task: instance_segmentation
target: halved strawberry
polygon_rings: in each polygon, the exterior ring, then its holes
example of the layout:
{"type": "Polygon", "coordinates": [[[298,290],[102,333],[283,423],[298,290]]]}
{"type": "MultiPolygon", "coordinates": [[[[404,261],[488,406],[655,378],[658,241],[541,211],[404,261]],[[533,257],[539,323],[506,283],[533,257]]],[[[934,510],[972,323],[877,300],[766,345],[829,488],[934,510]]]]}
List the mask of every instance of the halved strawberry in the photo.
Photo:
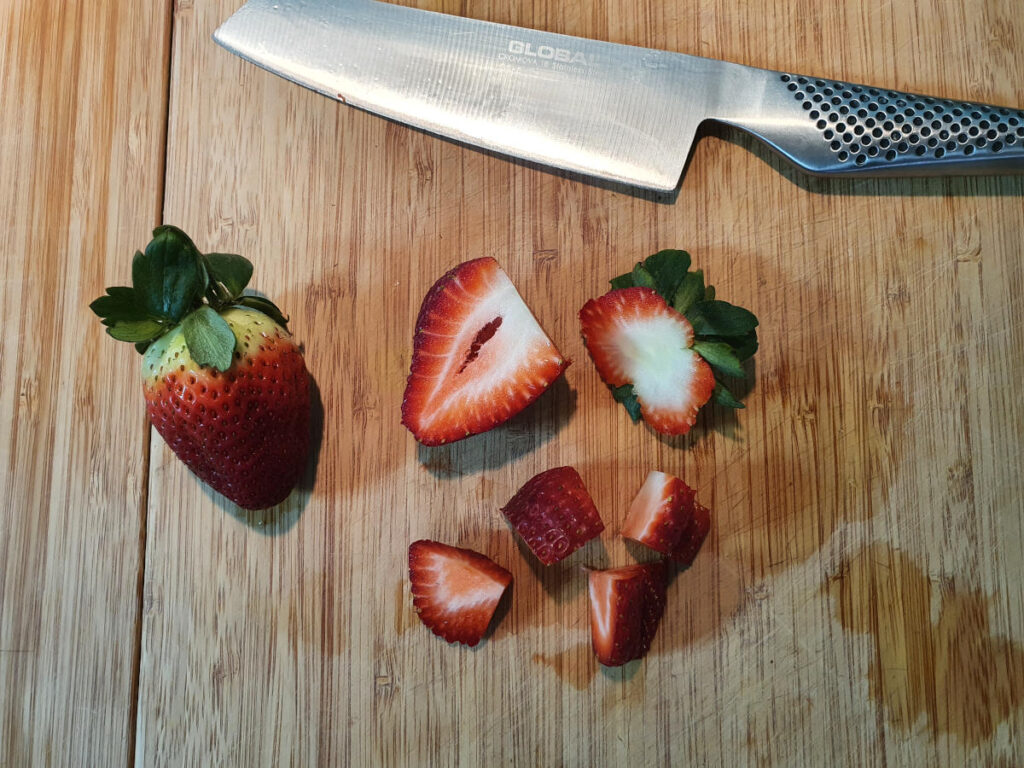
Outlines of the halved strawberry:
{"type": "Polygon", "coordinates": [[[647,654],[666,605],[667,567],[661,561],[611,569],[589,571],[589,598],[593,649],[600,663],[607,666],[619,666],[647,654]]]}
{"type": "Polygon", "coordinates": [[[550,565],[562,560],[605,529],[593,501],[576,469],[566,466],[548,470],[533,477],[511,499],[502,510],[509,522],[542,563],[550,565]]]}
{"type": "Polygon", "coordinates": [[[402,422],[424,445],[440,445],[489,430],[517,414],[548,388],[569,364],[546,335],[508,277],[493,258],[486,257],[462,263],[441,277],[425,296],[416,324],[412,362],[402,407],[402,422]]]}
{"type": "Polygon", "coordinates": [[[651,471],[631,505],[621,532],[623,537],[640,543],[685,565],[691,564],[710,528],[710,511],[695,501],[695,491],[678,478],[659,471],[651,471]]]}
{"type": "Polygon", "coordinates": [[[410,584],[416,610],[421,620],[432,632],[448,641],[474,646],[479,642],[485,633],[503,593],[512,582],[512,574],[480,553],[427,540],[418,540],[409,547],[410,584]]]}
{"type": "Polygon", "coordinates": [[[584,341],[602,379],[613,389],[631,384],[644,419],[654,430],[671,435],[686,434],[695,422],[698,410],[709,400],[715,387],[714,373],[707,362],[691,347],[694,340],[693,328],[684,316],[669,306],[655,290],[643,286],[615,290],[587,302],[579,313],[584,341]]]}

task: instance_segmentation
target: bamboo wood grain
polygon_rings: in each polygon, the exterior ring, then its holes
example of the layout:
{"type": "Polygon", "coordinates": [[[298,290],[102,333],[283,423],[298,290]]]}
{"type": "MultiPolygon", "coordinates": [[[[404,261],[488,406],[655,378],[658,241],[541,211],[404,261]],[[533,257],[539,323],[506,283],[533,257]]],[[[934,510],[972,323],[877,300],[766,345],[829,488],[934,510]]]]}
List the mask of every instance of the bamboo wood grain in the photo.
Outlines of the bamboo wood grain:
{"type": "Polygon", "coordinates": [[[107,285],[125,283],[131,252],[159,220],[167,80],[168,3],[35,3],[16,0],[0,12],[0,389],[0,766],[115,765],[126,762],[134,745],[134,708],[143,514],[148,429],[140,403],[136,355],[130,346],[112,343],[87,308],[107,285]]]}
{"type": "MultiPolygon", "coordinates": [[[[662,198],[605,188],[469,150],[338,105],[244,64],[213,45],[209,35],[238,2],[180,0],[174,5],[166,157],[161,154],[162,60],[168,27],[160,8],[77,11],[62,20],[27,4],[5,19],[1,176],[16,226],[4,229],[3,316],[12,332],[0,340],[0,455],[4,462],[0,590],[0,755],[8,764],[117,764],[131,751],[137,765],[1021,765],[1024,718],[1023,409],[1015,393],[1023,375],[1024,179],[828,182],[804,179],[738,133],[713,131],[698,144],[678,196],[662,198]],[[291,499],[270,513],[245,514],[200,485],[153,435],[147,469],[133,352],[104,338],[84,307],[142,245],[160,199],[163,221],[184,226],[204,249],[244,252],[258,265],[254,285],[287,309],[318,388],[318,458],[291,499]],[[745,412],[710,411],[689,438],[667,441],[631,424],[600,382],[579,339],[576,310],[637,258],[667,246],[688,248],[723,298],[752,308],[761,319],[761,349],[745,412]],[[482,254],[498,257],[560,349],[574,360],[563,381],[508,426],[442,449],[419,449],[398,420],[416,310],[433,280],[456,262],[482,254]],[[647,556],[616,537],[629,501],[651,467],[681,474],[715,512],[712,533],[695,564],[670,584],[669,607],[649,658],[618,670],[601,670],[591,656],[582,565],[621,565],[647,556]],[[421,536],[479,549],[513,572],[516,584],[491,637],[476,650],[450,647],[427,632],[412,612],[405,572],[406,545],[421,536]],[[564,463],[579,468],[609,529],[602,538],[551,570],[536,565],[502,521],[497,509],[534,473],[564,463]],[[69,377],[83,358],[128,374],[111,389],[69,377]],[[134,626],[140,503],[147,511],[141,626],[134,626]],[[44,33],[61,41],[56,65],[35,51],[44,33]],[[119,40],[115,55],[96,55],[86,34],[119,40]],[[141,631],[137,702],[131,692],[135,629],[141,631]],[[79,99],[52,89],[75,75],[79,99]],[[72,329],[91,340],[88,354],[67,340],[72,329]]],[[[435,10],[958,98],[1024,105],[1024,24],[1013,0],[780,4],[638,0],[422,3],[435,10]]]]}
{"type": "MultiPolygon", "coordinates": [[[[826,183],[802,179],[747,140],[721,131],[701,141],[676,200],[666,201],[591,185],[468,150],[340,106],[245,65],[208,44],[210,32],[234,8],[223,2],[190,4],[176,15],[166,218],[199,233],[205,247],[249,252],[259,264],[258,285],[290,310],[323,402],[323,437],[314,479],[269,518],[244,519],[202,489],[155,439],[140,696],[139,764],[204,760],[220,764],[854,765],[1019,764],[1024,684],[1020,506],[1023,412],[1012,392],[1021,375],[1022,180],[826,183]],[[689,439],[668,442],[629,422],[600,383],[578,337],[575,311],[636,259],[670,245],[689,248],[722,295],[759,313],[762,345],[748,409],[735,417],[713,410],[689,439]],[[434,279],[456,262],[482,254],[498,257],[572,365],[562,383],[508,427],[442,449],[418,449],[398,420],[418,302],[434,279]],[[663,627],[647,662],[599,671],[589,649],[586,595],[578,565],[621,565],[644,555],[615,537],[629,501],[650,467],[680,473],[715,511],[714,532],[694,566],[673,582],[663,627]],[[513,571],[516,581],[507,612],[487,643],[475,651],[447,646],[425,631],[412,612],[405,577],[406,545],[421,536],[477,548],[513,571]],[[608,524],[608,534],[557,568],[541,569],[519,546],[496,510],[535,472],[563,463],[578,466],[608,524]]],[[[536,3],[429,6],[472,16],[998,103],[1024,103],[1024,62],[1009,45],[1024,29],[1008,3],[830,4],[814,9],[772,5],[536,3]]]]}

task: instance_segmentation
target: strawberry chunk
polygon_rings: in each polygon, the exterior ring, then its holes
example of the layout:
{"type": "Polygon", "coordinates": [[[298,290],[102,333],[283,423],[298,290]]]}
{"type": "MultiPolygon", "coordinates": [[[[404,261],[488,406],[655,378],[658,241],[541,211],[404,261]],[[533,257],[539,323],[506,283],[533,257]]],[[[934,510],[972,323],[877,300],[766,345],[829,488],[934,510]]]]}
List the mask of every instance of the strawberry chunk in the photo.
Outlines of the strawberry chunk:
{"type": "Polygon", "coordinates": [[[714,373],[707,362],[693,349],[694,331],[688,320],[673,308],[652,288],[632,287],[612,291],[586,303],[579,313],[584,341],[601,378],[613,389],[631,384],[643,418],[656,431],[671,435],[686,434],[695,422],[698,410],[710,399],[715,387],[714,373]]]}
{"type": "Polygon", "coordinates": [[[600,663],[606,666],[619,666],[646,655],[654,638],[666,605],[667,567],[661,561],[611,569],[589,571],[589,599],[593,649],[600,663]]]}
{"type": "Polygon", "coordinates": [[[711,522],[709,509],[695,501],[693,518],[677,545],[670,554],[671,558],[678,563],[688,566],[693,562],[710,529],[711,522]]]}
{"type": "Polygon", "coordinates": [[[678,478],[660,471],[651,471],[632,503],[621,532],[624,538],[636,541],[684,565],[691,565],[710,528],[710,511],[695,501],[695,491],[678,478]]]}
{"type": "Polygon", "coordinates": [[[479,643],[487,629],[503,594],[512,581],[512,574],[480,553],[428,540],[418,540],[409,547],[410,584],[416,610],[421,620],[432,632],[448,641],[474,646],[479,643]]]}
{"type": "Polygon", "coordinates": [[[426,295],[417,319],[411,366],[402,406],[402,423],[425,445],[441,445],[489,430],[516,415],[543,393],[569,364],[546,335],[509,278],[494,259],[488,257],[462,263],[441,277],[426,295]]]}
{"type": "Polygon", "coordinates": [[[605,529],[593,501],[576,469],[566,466],[548,470],[533,477],[511,499],[501,511],[538,559],[547,566],[562,560],[605,529]]]}

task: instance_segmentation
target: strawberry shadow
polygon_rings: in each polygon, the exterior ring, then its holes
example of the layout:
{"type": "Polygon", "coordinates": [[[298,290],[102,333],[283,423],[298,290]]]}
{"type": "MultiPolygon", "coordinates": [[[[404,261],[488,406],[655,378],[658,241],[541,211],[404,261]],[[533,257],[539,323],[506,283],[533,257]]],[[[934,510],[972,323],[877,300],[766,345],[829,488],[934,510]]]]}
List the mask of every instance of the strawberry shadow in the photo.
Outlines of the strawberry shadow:
{"type": "Polygon", "coordinates": [[[511,525],[505,520],[506,524],[511,531],[522,558],[527,564],[532,574],[547,596],[559,606],[573,601],[586,591],[587,583],[586,567],[599,568],[607,568],[610,560],[605,544],[599,536],[590,540],[563,560],[550,566],[541,563],[511,525]]]}
{"type": "Polygon", "coordinates": [[[644,663],[644,659],[635,659],[620,666],[610,667],[602,664],[598,664],[601,676],[611,682],[620,683],[624,683],[628,682],[634,678],[644,663]]]}
{"type": "Polygon", "coordinates": [[[556,437],[567,425],[576,409],[577,394],[562,375],[531,405],[503,424],[489,431],[446,445],[433,447],[418,445],[418,461],[435,477],[445,479],[498,469],[527,455],[556,437]]]}
{"type": "Polygon", "coordinates": [[[308,503],[308,496],[294,492],[280,504],[263,510],[246,510],[204,484],[200,486],[206,497],[221,511],[255,531],[267,536],[277,536],[288,532],[297,522],[308,503]]]}

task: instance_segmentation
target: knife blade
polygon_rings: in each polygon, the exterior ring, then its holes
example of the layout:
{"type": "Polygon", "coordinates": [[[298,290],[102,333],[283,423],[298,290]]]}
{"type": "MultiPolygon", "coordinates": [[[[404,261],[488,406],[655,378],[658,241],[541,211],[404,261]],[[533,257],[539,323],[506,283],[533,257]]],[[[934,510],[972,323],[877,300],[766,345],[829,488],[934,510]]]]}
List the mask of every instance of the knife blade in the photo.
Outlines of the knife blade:
{"type": "Polygon", "coordinates": [[[837,80],[756,68],[708,58],[580,38],[426,11],[373,0],[250,0],[213,33],[217,43],[246,60],[336,100],[445,137],[532,162],[611,181],[661,191],[675,190],[701,123],[715,121],[747,131],[810,174],[867,176],[950,175],[1024,172],[1024,110],[923,96],[837,80]]]}

